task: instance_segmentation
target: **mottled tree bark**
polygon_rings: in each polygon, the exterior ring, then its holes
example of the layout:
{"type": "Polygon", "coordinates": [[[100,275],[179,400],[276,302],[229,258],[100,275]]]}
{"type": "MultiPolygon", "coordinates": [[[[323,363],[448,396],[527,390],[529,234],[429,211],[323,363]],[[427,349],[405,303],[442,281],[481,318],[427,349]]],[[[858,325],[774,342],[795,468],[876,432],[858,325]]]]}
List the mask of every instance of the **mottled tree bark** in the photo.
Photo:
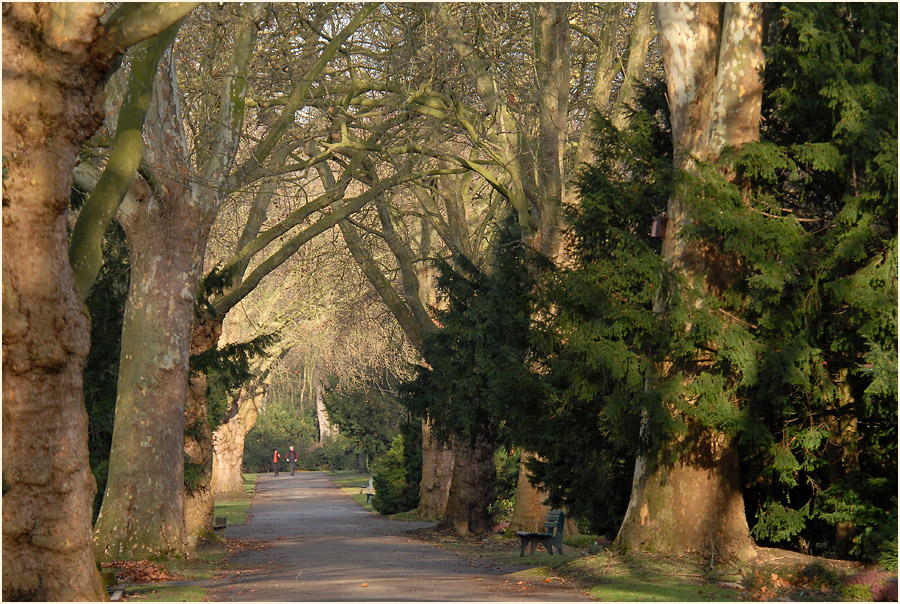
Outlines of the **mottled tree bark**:
{"type": "Polygon", "coordinates": [[[656,34],[656,29],[653,19],[652,3],[639,3],[635,10],[629,47],[629,54],[627,67],[623,74],[623,83],[618,93],[612,115],[612,122],[614,127],[619,130],[626,128],[630,119],[631,105],[637,96],[637,86],[642,83],[647,65],[647,52],[650,43],[656,34]]]}
{"type": "Polygon", "coordinates": [[[83,299],[86,299],[103,263],[102,246],[103,236],[134,181],[144,153],[143,127],[150,104],[159,60],[166,49],[174,41],[180,22],[157,36],[144,41],[137,46],[131,60],[131,68],[128,86],[121,100],[121,107],[117,112],[114,143],[103,172],[81,209],[72,231],[69,253],[77,284],[83,299]]]}
{"type": "Polygon", "coordinates": [[[213,464],[211,486],[213,493],[243,493],[242,464],[245,438],[256,422],[259,410],[270,382],[270,370],[291,348],[283,348],[279,354],[265,358],[257,370],[256,376],[251,384],[242,388],[237,398],[232,402],[226,421],[213,432],[213,464]]]}
{"type": "Polygon", "coordinates": [[[537,162],[537,170],[540,193],[539,200],[539,249],[550,258],[554,258],[560,254],[563,241],[560,230],[563,225],[561,213],[565,187],[563,161],[567,139],[567,126],[571,72],[568,9],[568,3],[541,3],[536,6],[536,23],[534,29],[536,71],[539,94],[539,128],[537,162]]]}
{"type": "Polygon", "coordinates": [[[188,386],[190,339],[194,305],[210,222],[209,202],[176,177],[187,172],[187,145],[183,135],[174,68],[170,54],[162,60],[153,103],[147,122],[148,140],[147,161],[163,185],[129,214],[120,214],[120,221],[128,238],[132,262],[131,285],[123,324],[122,347],[115,420],[107,487],[94,532],[94,548],[98,555],[129,559],[185,554],[187,545],[184,516],[184,417],[188,386]]]}
{"type": "Polygon", "coordinates": [[[212,479],[212,490],[214,494],[239,493],[243,492],[243,479],[241,470],[244,450],[244,444],[246,435],[255,424],[258,413],[258,409],[264,395],[262,391],[251,394],[242,390],[241,399],[236,403],[238,412],[217,428],[213,435],[213,445],[214,449],[212,479]]]}
{"type": "Polygon", "coordinates": [[[316,411],[319,434],[319,442],[323,443],[328,439],[332,438],[334,434],[334,430],[331,424],[325,407],[324,396],[324,388],[321,381],[316,381],[314,386],[316,411]]]}
{"type": "MultiPolygon", "coordinates": [[[[196,547],[198,539],[211,530],[214,517],[213,491],[211,487],[213,470],[213,440],[211,428],[208,420],[207,391],[207,375],[202,372],[191,372],[184,418],[184,452],[186,460],[199,472],[190,485],[186,484],[184,507],[185,529],[188,546],[191,551],[196,547]]],[[[190,356],[216,347],[222,332],[222,322],[208,321],[195,326],[192,336],[190,356]]]]}
{"type": "Polygon", "coordinates": [[[446,507],[454,465],[454,458],[453,451],[441,443],[434,435],[432,429],[427,421],[422,421],[422,476],[420,482],[419,504],[416,511],[417,515],[427,519],[438,520],[443,518],[446,507]]]}
{"type": "Polygon", "coordinates": [[[77,152],[102,121],[102,83],[115,53],[160,31],[185,14],[170,15],[170,4],[160,5],[156,15],[144,20],[142,33],[135,35],[130,14],[142,4],[116,13],[104,29],[98,21],[104,10],[101,3],[8,3],[3,5],[3,398],[3,600],[60,601],[107,599],[90,549],[91,506],[96,486],[88,464],[87,419],[82,393],[82,372],[89,345],[89,318],[78,296],[67,252],[66,214],[77,152]]]}
{"type": "Polygon", "coordinates": [[[263,6],[253,4],[246,9],[237,31],[232,66],[223,84],[218,119],[207,140],[196,141],[200,155],[199,178],[189,189],[183,178],[192,172],[180,107],[180,94],[171,56],[163,60],[148,121],[147,163],[161,185],[149,200],[132,213],[121,217],[132,253],[132,282],[123,330],[122,356],[115,424],[107,490],[94,531],[95,552],[122,558],[142,558],[148,555],[182,555],[195,544],[201,522],[213,519],[210,488],[212,445],[206,414],[205,378],[197,377],[189,389],[189,360],[193,337],[194,309],[209,232],[221,202],[220,186],[233,164],[243,119],[246,71],[263,6]],[[193,455],[204,472],[186,507],[185,503],[184,454],[193,455]],[[185,442],[185,412],[192,430],[185,442]]]}
{"type": "Polygon", "coordinates": [[[67,254],[66,214],[72,182],[71,174],[78,149],[101,122],[98,84],[103,71],[86,65],[102,8],[98,3],[73,9],[79,27],[68,32],[73,38],[68,44],[56,43],[45,29],[54,18],[51,6],[19,3],[3,5],[3,402],[3,600],[102,600],[105,596],[90,548],[91,503],[96,486],[88,464],[87,419],[82,393],[82,371],[89,348],[89,318],[77,293],[67,254]]]}
{"type": "MultiPolygon", "coordinates": [[[[736,147],[757,138],[761,103],[763,58],[761,10],[758,4],[658,4],[657,15],[666,73],[676,168],[691,171],[698,161],[715,161],[725,144],[736,147]]],[[[744,510],[738,458],[733,438],[686,419],[688,433],[668,446],[679,449],[678,460],[667,465],[641,456],[636,460],[631,499],[616,541],[619,547],[677,553],[696,552],[715,557],[747,559],[755,554],[744,510]]],[[[708,255],[699,252],[683,236],[683,228],[692,221],[683,191],[677,191],[669,201],[667,230],[662,253],[668,265],[682,274],[695,290],[707,290],[703,272],[714,268],[708,255]]],[[[700,299],[688,301],[699,306],[700,299]]]]}

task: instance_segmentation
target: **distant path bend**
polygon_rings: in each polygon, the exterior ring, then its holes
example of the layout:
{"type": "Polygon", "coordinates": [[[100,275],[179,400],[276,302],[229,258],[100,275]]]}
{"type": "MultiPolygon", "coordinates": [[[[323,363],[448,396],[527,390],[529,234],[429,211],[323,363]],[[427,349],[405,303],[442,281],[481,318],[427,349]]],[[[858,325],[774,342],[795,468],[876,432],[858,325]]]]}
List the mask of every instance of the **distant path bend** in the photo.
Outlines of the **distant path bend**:
{"type": "Polygon", "coordinates": [[[245,570],[229,571],[208,591],[208,601],[505,601],[526,596],[528,600],[559,601],[590,601],[589,596],[555,581],[525,580],[507,575],[525,568],[504,566],[482,559],[471,559],[434,547],[409,532],[432,524],[394,521],[369,513],[336,487],[324,472],[259,476],[248,524],[226,528],[226,537],[253,541],[252,546],[230,556],[228,561],[245,570]]]}

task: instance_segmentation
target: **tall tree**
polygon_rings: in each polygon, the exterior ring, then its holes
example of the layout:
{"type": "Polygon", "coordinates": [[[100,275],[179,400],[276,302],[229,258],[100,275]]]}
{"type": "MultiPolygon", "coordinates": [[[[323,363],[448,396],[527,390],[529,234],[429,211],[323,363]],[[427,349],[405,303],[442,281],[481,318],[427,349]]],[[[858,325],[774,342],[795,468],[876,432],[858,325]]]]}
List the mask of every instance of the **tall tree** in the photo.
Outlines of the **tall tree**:
{"type": "Polygon", "coordinates": [[[3,414],[4,501],[3,512],[3,599],[60,600],[102,600],[104,595],[90,549],[91,502],[95,485],[88,463],[86,414],[83,401],[81,375],[89,344],[87,316],[77,292],[67,253],[67,237],[64,218],[72,185],[72,171],[79,148],[100,124],[102,85],[115,55],[145,38],[153,36],[183,17],[194,6],[125,4],[101,26],[102,3],[46,4],[22,3],[3,5],[3,83],[7,96],[3,106],[4,233],[3,254],[3,414]]]}
{"type": "Polygon", "coordinates": [[[891,499],[896,490],[896,379],[882,379],[896,373],[896,97],[897,6],[839,4],[823,6],[786,5],[772,8],[761,143],[746,146],[732,156],[739,180],[733,184],[712,181],[705,194],[697,196],[697,235],[741,270],[729,277],[729,295],[721,298],[723,309],[742,320],[756,352],[737,393],[756,422],[741,438],[742,466],[749,488],[745,492],[754,537],[768,543],[808,543],[812,552],[875,559],[880,548],[895,538],[896,502],[891,499]],[[830,537],[824,530],[826,523],[835,529],[830,537]]]}
{"type": "Polygon", "coordinates": [[[442,524],[463,535],[489,532],[491,519],[488,507],[493,503],[496,474],[494,451],[503,442],[508,442],[510,435],[503,427],[507,418],[500,410],[515,410],[517,405],[529,406],[526,401],[539,394],[530,379],[526,363],[528,323],[530,317],[528,273],[523,270],[524,242],[514,240],[508,232],[514,221],[509,221],[490,274],[480,271],[463,259],[457,260],[458,269],[440,261],[439,289],[448,299],[449,305],[437,315],[443,328],[425,338],[424,352],[429,367],[420,366],[416,379],[409,385],[408,406],[433,420],[439,438],[452,444],[455,461],[447,505],[442,524]]]}
{"type": "MultiPolygon", "coordinates": [[[[148,224],[129,233],[132,246],[145,251],[148,264],[140,266],[135,259],[132,280],[132,304],[137,314],[126,314],[126,327],[140,325],[154,334],[171,335],[156,351],[145,345],[149,338],[123,338],[123,350],[139,342],[144,343],[128,356],[145,368],[139,372],[120,372],[119,400],[137,400],[146,396],[164,397],[168,404],[156,406],[168,421],[141,422],[137,418],[153,405],[122,406],[123,418],[131,411],[131,428],[123,421],[119,440],[114,436],[108,490],[95,531],[96,550],[122,557],[177,553],[193,546],[199,533],[212,523],[211,475],[212,441],[207,421],[205,376],[197,374],[188,390],[188,351],[196,356],[215,346],[221,330],[221,319],[192,329],[194,301],[203,269],[203,262],[211,225],[230,192],[261,177],[262,167],[296,117],[311,84],[372,9],[370,5],[357,12],[328,43],[290,93],[284,111],[252,149],[245,163],[235,165],[245,122],[248,70],[254,54],[259,23],[267,7],[259,4],[238,8],[232,53],[214,114],[194,136],[196,167],[189,162],[176,78],[172,74],[166,84],[172,92],[159,97],[160,135],[150,140],[158,145],[150,165],[155,167],[156,180],[165,184],[163,206],[182,207],[187,214],[173,221],[177,212],[153,212],[154,203],[143,208],[148,224]],[[194,461],[202,470],[200,480],[183,505],[171,497],[154,505],[133,504],[128,491],[142,488],[154,474],[182,474],[184,447],[171,449],[180,437],[165,438],[175,427],[184,427],[186,411],[189,424],[187,451],[198,458],[194,461]],[[169,531],[120,532],[115,529],[147,513],[154,519],[160,509],[170,519],[180,507],[184,517],[179,525],[172,519],[169,531]],[[167,461],[141,476],[126,470],[137,465],[132,458],[143,454],[134,442],[160,443],[167,461]],[[152,392],[141,385],[145,380],[158,381],[171,378],[170,388],[157,388],[152,392]],[[164,235],[171,240],[177,234],[184,247],[165,246],[153,238],[164,235]],[[134,438],[136,433],[159,431],[155,438],[134,438]],[[113,472],[123,473],[118,488],[113,488],[113,472]],[[158,309],[172,308],[174,312],[155,315],[158,309]],[[186,187],[184,175],[195,175],[186,187]]],[[[270,261],[269,271],[292,254],[283,252],[278,260],[270,261]]],[[[152,519],[134,523],[145,528],[161,525],[152,519]]],[[[254,283],[242,290],[243,296],[259,283],[260,275],[254,283]]],[[[231,306],[241,297],[231,290],[231,306]]],[[[173,486],[173,492],[183,492],[183,487],[173,486]]]]}
{"type": "MultiPolygon", "coordinates": [[[[710,416],[702,407],[711,403],[724,405],[720,412],[727,418],[729,403],[723,395],[724,385],[705,376],[710,354],[702,351],[703,333],[696,333],[698,349],[692,362],[667,368],[668,377],[685,385],[677,399],[664,401],[675,419],[684,426],[684,434],[664,446],[673,458],[640,456],[636,462],[630,503],[616,541],[622,548],[677,552],[694,551],[713,556],[746,558],[754,554],[744,509],[738,457],[733,435],[722,429],[721,417],[710,416]]],[[[758,138],[762,91],[762,8],[755,4],[681,4],[657,4],[658,24],[666,75],[676,170],[696,173],[698,162],[715,162],[725,147],[739,147],[758,138]]],[[[668,222],[662,252],[667,265],[683,278],[682,302],[699,310],[703,293],[716,287],[706,279],[707,271],[721,271],[714,256],[705,253],[701,242],[691,243],[685,233],[693,218],[685,201],[688,195],[684,184],[678,188],[668,204],[668,222]]],[[[660,297],[659,313],[665,312],[666,299],[660,297]]]]}

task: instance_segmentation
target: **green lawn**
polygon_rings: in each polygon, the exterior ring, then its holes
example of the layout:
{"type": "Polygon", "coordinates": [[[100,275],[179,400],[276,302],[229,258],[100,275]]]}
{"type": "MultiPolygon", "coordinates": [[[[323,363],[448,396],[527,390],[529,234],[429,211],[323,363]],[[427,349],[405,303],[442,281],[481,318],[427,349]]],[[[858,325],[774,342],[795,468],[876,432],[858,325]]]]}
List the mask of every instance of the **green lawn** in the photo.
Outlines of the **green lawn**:
{"type": "Polygon", "coordinates": [[[255,489],[258,474],[243,474],[244,480],[244,492],[240,494],[216,496],[214,516],[222,516],[226,517],[228,525],[237,525],[246,523],[252,496],[255,489]]]}
{"type": "Polygon", "coordinates": [[[557,571],[585,587],[589,586],[589,593],[593,598],[603,601],[737,601],[745,599],[746,592],[721,586],[721,582],[740,582],[740,574],[729,574],[722,567],[715,572],[702,568],[699,563],[688,559],[662,556],[645,553],[625,554],[615,554],[607,550],[599,554],[574,560],[564,567],[557,567],[557,571]]]}
{"type": "Polygon", "coordinates": [[[359,473],[355,471],[340,471],[338,472],[329,472],[328,475],[336,486],[340,487],[342,491],[350,495],[352,499],[368,510],[375,511],[370,501],[367,505],[365,492],[360,494],[360,487],[367,486],[371,475],[359,473]]]}

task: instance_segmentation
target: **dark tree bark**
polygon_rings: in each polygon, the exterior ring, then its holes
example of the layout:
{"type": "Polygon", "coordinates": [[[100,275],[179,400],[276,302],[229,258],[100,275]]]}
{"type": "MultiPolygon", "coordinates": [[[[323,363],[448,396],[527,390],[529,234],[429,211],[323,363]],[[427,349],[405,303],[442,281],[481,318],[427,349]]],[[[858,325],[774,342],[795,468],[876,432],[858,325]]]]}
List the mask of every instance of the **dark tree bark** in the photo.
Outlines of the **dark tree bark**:
{"type": "Polygon", "coordinates": [[[422,476],[420,483],[419,504],[416,511],[418,515],[424,518],[435,520],[442,519],[446,510],[451,478],[453,474],[454,464],[454,455],[452,450],[444,445],[434,436],[433,431],[427,422],[422,421],[422,476]]]}
{"type": "Polygon", "coordinates": [[[479,432],[474,442],[455,437],[452,447],[454,458],[453,471],[445,510],[439,526],[445,528],[453,528],[459,536],[488,534],[492,531],[491,517],[488,508],[496,500],[496,492],[494,488],[496,477],[496,468],[494,460],[495,440],[479,432]]]}

